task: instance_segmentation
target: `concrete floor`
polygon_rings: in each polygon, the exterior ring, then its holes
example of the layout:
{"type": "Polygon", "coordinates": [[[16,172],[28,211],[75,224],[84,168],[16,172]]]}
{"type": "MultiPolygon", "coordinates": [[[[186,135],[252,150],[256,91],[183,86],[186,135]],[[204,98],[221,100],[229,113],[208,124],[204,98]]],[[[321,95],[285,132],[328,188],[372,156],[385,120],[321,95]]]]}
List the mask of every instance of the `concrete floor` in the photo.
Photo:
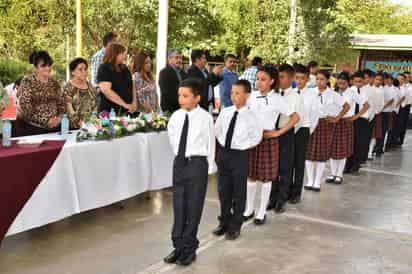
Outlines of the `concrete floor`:
{"type": "Polygon", "coordinates": [[[288,206],[288,212],[278,217],[269,212],[267,225],[258,228],[249,222],[245,225],[240,238],[232,243],[211,235],[211,231],[217,224],[216,218],[219,208],[215,178],[210,178],[206,205],[200,229],[201,245],[196,263],[187,268],[162,264],[162,258],[171,250],[170,233],[172,218],[171,193],[167,191],[150,193],[150,199],[143,195],[127,200],[123,210],[116,205],[84,213],[54,224],[6,238],[0,248],[0,274],[103,274],[194,273],[198,274],[253,273],[357,273],[361,274],[376,273],[412,273],[412,170],[410,166],[412,159],[412,134],[402,150],[386,153],[382,158],[370,163],[356,176],[346,176],[344,186],[324,185],[321,193],[305,193],[303,202],[298,206],[288,206]]]}

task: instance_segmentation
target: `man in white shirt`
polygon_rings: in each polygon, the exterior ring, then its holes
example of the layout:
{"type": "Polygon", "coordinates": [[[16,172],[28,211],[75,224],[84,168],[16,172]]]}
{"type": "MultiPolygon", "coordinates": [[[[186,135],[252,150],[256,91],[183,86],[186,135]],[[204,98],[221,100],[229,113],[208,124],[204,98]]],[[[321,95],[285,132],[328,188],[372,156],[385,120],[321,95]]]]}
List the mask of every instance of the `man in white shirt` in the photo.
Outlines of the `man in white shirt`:
{"type": "MultiPolygon", "coordinates": [[[[375,83],[370,83],[372,91],[374,89],[374,100],[373,104],[375,112],[375,117],[371,124],[373,124],[368,159],[373,159],[373,152],[377,156],[381,156],[381,153],[377,153],[377,148],[376,144],[378,140],[382,139],[383,133],[383,110],[385,106],[384,92],[383,83],[383,73],[378,73],[373,78],[375,83]]],[[[374,72],[371,73],[375,75],[374,72]]],[[[365,78],[366,80],[366,73],[365,78]]],[[[365,160],[367,159],[362,159],[365,160]]]]}
{"type": "Polygon", "coordinates": [[[174,249],[164,260],[167,263],[175,263],[185,266],[190,265],[196,258],[196,251],[199,245],[199,241],[197,238],[198,227],[200,222],[207,189],[208,175],[208,171],[213,170],[215,147],[215,139],[213,119],[209,113],[199,107],[200,95],[202,92],[202,82],[193,78],[182,81],[179,88],[179,103],[182,108],[173,113],[168,124],[168,133],[171,146],[175,156],[173,171],[173,201],[174,221],[172,233],[172,238],[174,249]]]}
{"type": "MultiPolygon", "coordinates": [[[[296,119],[295,125],[279,138],[280,145],[279,162],[279,174],[278,179],[273,182],[272,186],[272,190],[269,208],[273,207],[278,214],[285,212],[285,205],[290,198],[289,196],[290,192],[290,188],[292,181],[292,177],[294,158],[295,134],[295,128],[298,121],[296,119]]],[[[294,78],[294,68],[288,64],[283,64],[278,67],[279,73],[279,93],[286,101],[291,110],[299,116],[299,120],[303,111],[303,103],[301,100],[300,95],[293,91],[291,85],[294,78]]],[[[291,118],[281,114],[278,119],[276,126],[276,128],[281,129],[285,127],[291,118]]]]}
{"type": "Polygon", "coordinates": [[[372,98],[372,91],[363,84],[365,84],[363,72],[359,71],[351,76],[353,85],[351,88],[357,96],[354,96],[355,106],[352,106],[352,113],[350,113],[351,119],[354,123],[355,136],[354,145],[354,152],[352,156],[347,159],[346,165],[345,169],[346,169],[348,173],[356,172],[359,170],[362,160],[368,153],[369,144],[370,128],[369,122],[373,112],[370,102],[372,98]]]}
{"type": "Polygon", "coordinates": [[[292,176],[290,192],[290,204],[296,204],[300,203],[303,186],[307,146],[310,135],[314,130],[317,124],[319,118],[318,113],[319,106],[318,105],[319,101],[316,92],[312,89],[306,87],[307,83],[309,80],[309,72],[306,66],[300,64],[294,65],[295,73],[295,80],[297,84],[297,88],[293,91],[299,94],[303,103],[303,109],[300,114],[300,120],[295,129],[294,163],[292,169],[292,176]]]}
{"type": "Polygon", "coordinates": [[[218,236],[225,235],[226,239],[230,240],[234,240],[239,237],[241,228],[243,221],[243,214],[245,210],[246,200],[248,169],[248,157],[249,149],[258,145],[262,139],[263,134],[263,130],[260,126],[254,113],[248,108],[246,104],[251,92],[251,84],[246,80],[238,80],[232,85],[231,98],[232,106],[222,109],[216,121],[215,127],[219,150],[218,156],[216,161],[218,166],[218,188],[220,207],[219,226],[212,232],[218,236]]]}
{"type": "Polygon", "coordinates": [[[401,92],[401,100],[400,104],[398,130],[399,134],[397,139],[394,145],[399,146],[403,145],[409,120],[409,116],[411,109],[412,97],[411,99],[412,91],[412,85],[408,81],[408,77],[409,73],[403,73],[398,75],[398,79],[400,83],[401,87],[400,86],[401,92]]]}

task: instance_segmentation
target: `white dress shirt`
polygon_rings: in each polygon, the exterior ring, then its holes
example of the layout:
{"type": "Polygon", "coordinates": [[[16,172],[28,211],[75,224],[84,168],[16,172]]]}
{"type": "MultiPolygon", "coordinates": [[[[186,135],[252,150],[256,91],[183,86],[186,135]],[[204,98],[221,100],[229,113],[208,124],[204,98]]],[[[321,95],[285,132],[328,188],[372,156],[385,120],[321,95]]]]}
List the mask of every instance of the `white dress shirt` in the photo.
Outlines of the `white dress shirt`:
{"type": "Polygon", "coordinates": [[[359,106],[359,112],[363,107],[363,106],[367,101],[367,99],[362,95],[361,90],[359,94],[357,88],[358,87],[350,87],[345,90],[346,91],[340,92],[341,96],[343,96],[345,100],[348,104],[350,108],[348,112],[344,115],[344,118],[349,118],[355,115],[356,105],[357,103],[359,106]]]}
{"type": "Polygon", "coordinates": [[[346,102],[343,96],[339,95],[337,92],[333,91],[329,88],[322,92],[321,93],[317,87],[316,89],[318,100],[321,103],[319,111],[320,115],[319,117],[321,118],[325,118],[329,116],[334,117],[335,117],[341,112],[342,108],[342,107],[345,103],[346,102]]]}
{"type": "Polygon", "coordinates": [[[400,87],[393,86],[393,90],[395,91],[395,96],[393,106],[393,111],[397,113],[399,113],[400,106],[397,106],[398,102],[399,103],[402,96],[401,92],[400,87]]]}
{"type": "Polygon", "coordinates": [[[220,113],[216,121],[215,126],[216,137],[220,145],[224,147],[226,143],[226,138],[230,123],[234,115],[235,111],[238,111],[238,115],[236,119],[235,126],[233,134],[230,148],[237,150],[246,150],[256,146],[262,141],[263,130],[256,121],[257,121],[257,118],[253,112],[246,106],[243,107],[237,110],[236,106],[231,106],[223,109],[220,113]]]}
{"type": "Polygon", "coordinates": [[[304,127],[308,127],[310,130],[312,134],[318,123],[319,117],[320,102],[317,96],[317,90],[313,88],[305,88],[299,91],[296,87],[295,92],[301,95],[301,101],[303,101],[303,112],[300,118],[298,128],[304,127]]]}
{"type": "Polygon", "coordinates": [[[182,131],[185,119],[187,113],[189,118],[189,123],[187,141],[185,157],[198,156],[205,156],[208,158],[209,168],[209,173],[214,170],[215,160],[214,162],[215,152],[215,135],[213,119],[210,114],[198,106],[189,112],[183,109],[180,109],[173,113],[168,124],[168,133],[170,144],[175,155],[177,155],[182,131]]]}
{"type": "Polygon", "coordinates": [[[404,97],[404,99],[402,103],[401,102],[401,107],[405,107],[410,104],[410,91],[408,85],[405,84],[400,87],[400,96],[401,98],[404,97]]]}
{"type": "Polygon", "coordinates": [[[276,123],[280,113],[281,114],[288,116],[292,115],[294,112],[288,105],[285,99],[278,93],[274,92],[272,89],[266,96],[262,95],[260,91],[256,91],[252,92],[249,98],[248,103],[249,108],[254,112],[257,118],[257,122],[260,123],[260,127],[266,130],[272,130],[276,128],[276,123]]]}
{"type": "MultiPolygon", "coordinates": [[[[372,121],[375,115],[375,111],[373,107],[373,103],[375,92],[370,86],[364,86],[360,88],[360,96],[354,98],[357,100],[356,103],[359,104],[359,111],[363,108],[364,104],[368,103],[369,107],[367,111],[363,114],[360,117],[372,121]]],[[[356,86],[352,86],[350,89],[357,94],[358,94],[358,89],[356,86]]],[[[353,112],[354,114],[354,109],[353,112]]]]}
{"type": "MultiPolygon", "coordinates": [[[[285,99],[288,105],[295,114],[296,112],[299,116],[299,119],[302,119],[304,110],[303,102],[300,95],[295,91],[291,88],[289,88],[284,90],[280,89],[279,92],[283,98],[285,99]],[[282,92],[283,92],[283,96],[282,96],[282,92]]],[[[290,119],[290,116],[280,115],[279,122],[279,128],[282,128],[286,126],[290,119]]],[[[299,123],[295,125],[295,133],[299,128],[299,123]]]]}
{"type": "Polygon", "coordinates": [[[406,87],[408,91],[407,93],[408,95],[408,104],[406,105],[411,105],[412,103],[412,84],[408,83],[407,82],[406,87]]]}
{"type": "MultiPolygon", "coordinates": [[[[396,97],[394,88],[392,87],[394,86],[385,86],[383,87],[384,95],[384,104],[386,105],[389,101],[394,100],[395,100],[396,97]]],[[[383,112],[392,112],[394,109],[395,102],[393,102],[393,103],[383,109],[383,112]]]]}
{"type": "Polygon", "coordinates": [[[382,86],[381,87],[377,87],[375,86],[373,87],[369,87],[374,91],[373,95],[374,99],[374,106],[375,114],[381,113],[384,107],[385,103],[384,94],[384,90],[382,86]]]}

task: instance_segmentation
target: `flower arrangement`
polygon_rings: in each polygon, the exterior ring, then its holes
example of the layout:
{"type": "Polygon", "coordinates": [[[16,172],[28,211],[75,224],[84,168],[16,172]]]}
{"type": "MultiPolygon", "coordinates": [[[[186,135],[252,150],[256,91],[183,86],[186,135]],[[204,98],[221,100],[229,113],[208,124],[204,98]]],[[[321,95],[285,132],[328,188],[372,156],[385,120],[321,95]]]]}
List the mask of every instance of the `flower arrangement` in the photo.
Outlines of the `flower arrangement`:
{"type": "Polygon", "coordinates": [[[80,129],[77,134],[76,139],[78,143],[85,140],[109,140],[115,138],[119,138],[139,132],[148,132],[155,131],[157,132],[166,130],[169,116],[156,113],[141,115],[135,118],[131,118],[130,116],[115,117],[110,118],[108,112],[101,112],[97,118],[97,114],[92,114],[89,118],[82,122],[80,129]]]}

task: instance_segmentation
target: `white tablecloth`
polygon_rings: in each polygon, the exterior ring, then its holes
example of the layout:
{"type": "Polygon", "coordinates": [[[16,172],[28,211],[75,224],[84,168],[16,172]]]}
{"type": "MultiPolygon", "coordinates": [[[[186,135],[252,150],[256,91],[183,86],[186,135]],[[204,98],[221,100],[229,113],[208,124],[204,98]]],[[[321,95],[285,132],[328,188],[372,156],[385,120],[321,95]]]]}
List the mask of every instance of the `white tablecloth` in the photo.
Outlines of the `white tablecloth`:
{"type": "MultiPolygon", "coordinates": [[[[161,189],[172,186],[172,176],[173,154],[169,144],[166,131],[159,133],[142,133],[109,141],[89,141],[81,143],[75,143],[75,134],[70,135],[63,148],[50,170],[22,210],[6,235],[11,235],[60,220],[72,215],[89,210],[105,206],[134,196],[145,191],[161,189]]],[[[36,136],[30,136],[28,139],[58,140],[62,138],[58,133],[36,136]]]]}

